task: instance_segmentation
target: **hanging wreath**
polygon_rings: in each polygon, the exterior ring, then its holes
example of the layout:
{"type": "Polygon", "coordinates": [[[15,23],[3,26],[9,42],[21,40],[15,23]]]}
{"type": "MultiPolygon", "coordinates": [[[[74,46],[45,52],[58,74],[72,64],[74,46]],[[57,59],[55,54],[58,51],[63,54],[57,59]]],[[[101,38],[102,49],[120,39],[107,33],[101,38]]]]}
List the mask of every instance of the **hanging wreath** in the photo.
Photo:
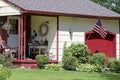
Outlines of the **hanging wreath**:
{"type": "Polygon", "coordinates": [[[40,36],[42,36],[42,37],[47,35],[49,31],[49,28],[47,23],[43,23],[40,25],[39,32],[40,36]],[[45,28],[45,32],[43,32],[43,26],[45,28]]]}

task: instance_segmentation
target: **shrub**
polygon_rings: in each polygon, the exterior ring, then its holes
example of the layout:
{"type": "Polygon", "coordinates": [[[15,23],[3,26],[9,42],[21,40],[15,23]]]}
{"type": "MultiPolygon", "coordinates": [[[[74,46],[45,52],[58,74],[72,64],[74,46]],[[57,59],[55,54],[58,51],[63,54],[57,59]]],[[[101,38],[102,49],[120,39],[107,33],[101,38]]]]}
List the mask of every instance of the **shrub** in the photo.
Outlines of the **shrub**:
{"type": "Polygon", "coordinates": [[[95,66],[90,64],[80,64],[79,66],[79,70],[85,72],[96,72],[97,70],[95,66]]]}
{"type": "Polygon", "coordinates": [[[5,67],[11,67],[12,64],[10,54],[12,53],[8,52],[7,53],[1,54],[0,55],[0,64],[1,64],[5,67]]]}
{"type": "Polygon", "coordinates": [[[44,55],[38,55],[36,56],[37,64],[37,65],[39,69],[43,69],[48,62],[48,56],[44,55]]]}
{"type": "Polygon", "coordinates": [[[11,76],[11,72],[8,68],[4,67],[0,67],[0,80],[5,80],[11,76]]]}
{"type": "Polygon", "coordinates": [[[93,54],[90,58],[90,63],[95,65],[104,66],[105,62],[106,59],[105,54],[99,53],[95,53],[97,54],[93,54]]]}
{"type": "Polygon", "coordinates": [[[67,56],[65,57],[64,55],[63,62],[63,68],[66,70],[76,70],[77,64],[78,66],[78,62],[77,58],[76,58],[72,56],[68,57],[67,56]]]}
{"type": "Polygon", "coordinates": [[[109,60],[108,66],[110,69],[110,71],[118,73],[120,73],[120,60],[119,60],[112,58],[110,59],[109,60]]]}
{"type": "Polygon", "coordinates": [[[50,70],[59,71],[63,71],[64,69],[63,70],[62,64],[47,64],[45,67],[46,70],[50,70]]]}
{"type": "Polygon", "coordinates": [[[101,65],[96,64],[95,66],[94,64],[96,71],[94,72],[104,72],[104,67],[101,65]]]}
{"type": "Polygon", "coordinates": [[[103,72],[103,67],[102,66],[89,64],[88,63],[86,64],[80,64],[78,68],[80,71],[87,72],[103,72]]]}
{"type": "Polygon", "coordinates": [[[88,56],[89,58],[88,54],[89,56],[89,50],[87,46],[88,45],[82,44],[70,44],[72,45],[68,47],[64,50],[63,57],[65,56],[70,57],[68,56],[73,56],[77,58],[79,61],[79,63],[84,63],[88,62],[88,56]]]}

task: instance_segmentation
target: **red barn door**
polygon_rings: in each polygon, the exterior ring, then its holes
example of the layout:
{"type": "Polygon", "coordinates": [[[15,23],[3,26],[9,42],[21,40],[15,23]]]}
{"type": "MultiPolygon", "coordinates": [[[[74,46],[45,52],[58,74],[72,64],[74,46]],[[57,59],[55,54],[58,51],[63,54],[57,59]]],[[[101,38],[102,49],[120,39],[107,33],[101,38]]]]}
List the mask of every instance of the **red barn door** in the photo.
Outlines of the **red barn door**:
{"type": "Polygon", "coordinates": [[[85,35],[85,41],[89,48],[91,52],[91,54],[94,54],[96,52],[104,53],[106,56],[107,57],[111,58],[116,57],[116,35],[114,33],[108,32],[107,31],[107,35],[105,39],[102,38],[98,33],[92,32],[86,32],[85,35]]]}

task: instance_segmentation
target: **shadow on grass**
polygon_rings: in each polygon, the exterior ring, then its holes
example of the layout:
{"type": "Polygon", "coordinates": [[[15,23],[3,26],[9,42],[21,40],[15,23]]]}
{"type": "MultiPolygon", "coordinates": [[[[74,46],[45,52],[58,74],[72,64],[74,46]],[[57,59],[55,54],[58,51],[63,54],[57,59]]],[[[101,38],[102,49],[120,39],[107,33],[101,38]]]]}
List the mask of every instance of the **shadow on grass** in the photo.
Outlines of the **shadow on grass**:
{"type": "Polygon", "coordinates": [[[120,78],[119,74],[115,73],[101,73],[101,77],[103,77],[107,79],[108,80],[120,80],[120,78]]]}

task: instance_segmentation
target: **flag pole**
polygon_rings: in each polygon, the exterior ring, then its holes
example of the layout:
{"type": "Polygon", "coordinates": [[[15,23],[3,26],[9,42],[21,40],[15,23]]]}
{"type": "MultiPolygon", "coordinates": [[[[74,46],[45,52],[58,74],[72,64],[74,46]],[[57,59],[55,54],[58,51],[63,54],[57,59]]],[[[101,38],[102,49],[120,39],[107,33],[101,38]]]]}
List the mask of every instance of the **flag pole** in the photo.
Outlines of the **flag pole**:
{"type": "Polygon", "coordinates": [[[85,45],[87,42],[87,41],[90,37],[92,33],[92,31],[90,31],[90,33],[87,38],[86,41],[85,45]]]}
{"type": "Polygon", "coordinates": [[[88,40],[90,37],[92,33],[92,31],[87,38],[86,40],[88,40]]]}
{"type": "MultiPolygon", "coordinates": [[[[92,33],[92,31],[89,32],[91,32],[88,37],[87,36],[86,42],[87,44],[87,41],[90,37],[92,33]]],[[[100,18],[99,17],[99,19],[100,19],[100,18]]]]}

